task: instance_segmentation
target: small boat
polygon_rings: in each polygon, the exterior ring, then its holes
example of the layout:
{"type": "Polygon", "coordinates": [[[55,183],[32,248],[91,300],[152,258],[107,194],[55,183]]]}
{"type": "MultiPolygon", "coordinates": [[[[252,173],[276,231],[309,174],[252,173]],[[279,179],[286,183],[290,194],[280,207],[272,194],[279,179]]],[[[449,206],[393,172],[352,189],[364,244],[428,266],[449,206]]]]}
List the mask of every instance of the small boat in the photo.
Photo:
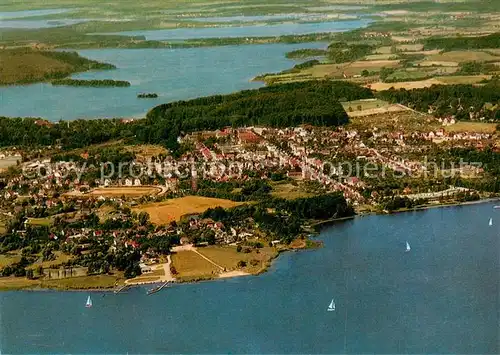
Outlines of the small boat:
{"type": "Polygon", "coordinates": [[[329,305],[327,309],[327,311],[334,311],[336,310],[336,306],[334,300],[335,299],[332,299],[330,304],[329,305]]]}
{"type": "Polygon", "coordinates": [[[92,306],[92,301],[90,295],[89,295],[87,299],[87,301],[85,307],[87,308],[91,308],[92,306]]]}
{"type": "Polygon", "coordinates": [[[406,252],[409,252],[411,249],[410,245],[407,240],[406,245],[406,252]]]}
{"type": "Polygon", "coordinates": [[[492,208],[496,209],[500,209],[500,205],[497,205],[492,208]]]}
{"type": "Polygon", "coordinates": [[[492,226],[493,224],[492,218],[490,218],[489,221],[489,226],[492,226]]]}

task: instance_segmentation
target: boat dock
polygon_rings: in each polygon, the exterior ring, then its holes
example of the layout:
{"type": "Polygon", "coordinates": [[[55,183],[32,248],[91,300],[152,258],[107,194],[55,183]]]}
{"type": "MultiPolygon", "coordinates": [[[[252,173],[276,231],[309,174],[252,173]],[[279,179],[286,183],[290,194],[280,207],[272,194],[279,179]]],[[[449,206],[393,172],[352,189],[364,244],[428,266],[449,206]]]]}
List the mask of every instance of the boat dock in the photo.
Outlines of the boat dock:
{"type": "Polygon", "coordinates": [[[147,293],[149,295],[156,293],[160,291],[170,283],[170,281],[168,281],[159,286],[149,290],[147,293]]]}
{"type": "Polygon", "coordinates": [[[128,288],[128,285],[123,285],[121,286],[113,292],[116,294],[117,294],[124,290],[128,288]]]}

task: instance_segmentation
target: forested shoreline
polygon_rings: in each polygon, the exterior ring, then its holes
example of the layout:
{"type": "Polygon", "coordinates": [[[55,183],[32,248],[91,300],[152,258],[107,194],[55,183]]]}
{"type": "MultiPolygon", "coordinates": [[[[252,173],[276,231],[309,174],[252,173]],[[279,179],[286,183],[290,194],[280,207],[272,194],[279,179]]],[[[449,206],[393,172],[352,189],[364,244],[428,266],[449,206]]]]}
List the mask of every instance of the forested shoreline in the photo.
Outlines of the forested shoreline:
{"type": "Polygon", "coordinates": [[[130,82],[126,81],[110,80],[88,80],[66,79],[60,79],[58,80],[54,80],[50,83],[55,86],[72,86],[95,87],[129,87],[131,86],[130,82]]]}
{"type": "Polygon", "coordinates": [[[240,127],[254,125],[262,125],[276,127],[285,127],[306,124],[321,126],[336,126],[348,123],[348,116],[339,101],[373,98],[373,91],[351,83],[324,81],[307,82],[279,85],[253,90],[242,91],[234,94],[209,96],[187,101],[179,101],[157,106],[149,112],[146,119],[125,123],[118,119],[105,119],[69,121],[64,124],[43,122],[34,118],[0,118],[0,146],[45,146],[59,144],[66,148],[76,148],[106,142],[113,139],[129,139],[136,143],[151,143],[160,144],[174,150],[178,147],[177,136],[194,131],[220,129],[227,126],[240,127]]]}
{"type": "Polygon", "coordinates": [[[2,64],[0,67],[0,85],[5,85],[26,84],[64,78],[74,73],[92,70],[106,70],[117,69],[114,65],[107,63],[103,63],[82,57],[76,52],[37,50],[29,48],[17,48],[15,49],[4,49],[0,50],[0,61],[2,64]]]}
{"type": "Polygon", "coordinates": [[[377,95],[382,99],[390,102],[406,105],[420,112],[429,112],[429,110],[438,117],[453,115],[458,119],[462,120],[477,119],[500,120],[500,85],[497,81],[493,81],[483,86],[457,84],[459,85],[434,85],[428,88],[413,89],[411,90],[401,89],[397,90],[392,88],[388,90],[379,92],[377,95]]]}
{"type": "Polygon", "coordinates": [[[500,32],[485,36],[473,37],[433,37],[429,38],[424,41],[424,49],[426,50],[439,49],[447,51],[465,49],[463,50],[481,49],[496,48],[500,48],[500,32]]]}

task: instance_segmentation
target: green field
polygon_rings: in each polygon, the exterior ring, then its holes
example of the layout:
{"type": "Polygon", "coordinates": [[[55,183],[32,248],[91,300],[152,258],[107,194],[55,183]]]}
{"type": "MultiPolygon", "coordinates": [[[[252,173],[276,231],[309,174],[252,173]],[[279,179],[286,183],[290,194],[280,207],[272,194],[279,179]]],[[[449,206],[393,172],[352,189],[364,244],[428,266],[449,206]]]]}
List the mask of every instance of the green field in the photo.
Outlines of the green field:
{"type": "Polygon", "coordinates": [[[342,105],[346,111],[350,111],[349,108],[352,108],[352,110],[356,110],[361,111],[373,109],[378,108],[388,107],[390,105],[388,102],[378,99],[369,99],[365,100],[358,100],[352,101],[342,102],[342,105]]]}
{"type": "Polygon", "coordinates": [[[266,247],[258,249],[253,249],[250,253],[238,252],[234,246],[227,246],[223,247],[217,246],[208,246],[210,247],[199,248],[198,251],[205,256],[222,266],[228,271],[238,269],[237,265],[239,261],[245,261],[248,265],[241,270],[250,273],[257,273],[266,268],[268,264],[277,254],[275,250],[270,247],[266,247]]]}
{"type": "Polygon", "coordinates": [[[199,278],[214,277],[221,270],[206,260],[196,253],[192,251],[187,250],[177,252],[172,255],[172,261],[173,265],[177,271],[177,275],[174,276],[177,278],[199,278]]]}
{"type": "Polygon", "coordinates": [[[20,253],[18,252],[9,252],[11,253],[4,254],[0,254],[0,269],[4,267],[12,264],[18,262],[21,258],[20,253]]]}
{"type": "Polygon", "coordinates": [[[50,226],[52,223],[51,219],[49,218],[29,218],[27,224],[35,226],[50,226]]]}

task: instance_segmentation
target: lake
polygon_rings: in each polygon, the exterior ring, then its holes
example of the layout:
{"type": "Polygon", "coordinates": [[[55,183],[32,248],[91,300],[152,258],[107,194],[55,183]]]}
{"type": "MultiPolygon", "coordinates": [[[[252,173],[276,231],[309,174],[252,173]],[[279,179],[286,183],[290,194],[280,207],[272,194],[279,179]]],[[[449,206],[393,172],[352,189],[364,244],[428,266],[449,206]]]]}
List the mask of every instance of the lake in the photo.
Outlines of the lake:
{"type": "Polygon", "coordinates": [[[261,82],[250,82],[256,75],[271,72],[276,72],[293,66],[296,62],[285,57],[286,52],[302,48],[326,48],[327,43],[318,43],[249,45],[179,49],[103,49],[78,51],[82,56],[116,65],[118,70],[86,72],[71,76],[78,79],[110,79],[131,81],[132,86],[125,88],[102,88],[53,86],[46,83],[18,86],[0,87],[0,116],[22,116],[43,117],[51,120],[105,117],[124,117],[143,116],[148,110],[157,105],[166,102],[216,94],[221,94],[263,86],[261,82]],[[155,92],[160,96],[156,99],[138,99],[137,94],[142,92],[155,92]]]}
{"type": "Polygon", "coordinates": [[[3,21],[0,18],[0,29],[28,29],[47,28],[67,26],[76,24],[91,21],[87,19],[68,19],[46,20],[16,20],[18,19],[3,21]]]}
{"type": "Polygon", "coordinates": [[[226,17],[222,16],[218,17],[179,17],[179,19],[200,22],[230,23],[231,22],[257,22],[272,21],[289,20],[312,21],[324,20],[330,17],[337,16],[337,14],[333,14],[311,13],[287,13],[289,14],[269,15],[241,16],[234,16],[226,17]]]}
{"type": "Polygon", "coordinates": [[[324,241],[324,247],[318,250],[286,253],[280,256],[269,272],[262,275],[195,284],[176,285],[149,297],[144,288],[137,288],[120,295],[93,293],[94,307],[88,310],[84,307],[88,292],[0,292],[0,350],[4,353],[271,353],[370,353],[385,354],[408,353],[499,353],[499,251],[500,214],[489,203],[383,216],[370,216],[340,223],[324,231],[319,238],[324,241]],[[332,297],[336,303],[336,312],[326,312],[332,297]],[[404,253],[406,240],[413,246],[411,252],[404,253]],[[488,227],[489,217],[494,219],[494,226],[488,227]]]}
{"type": "Polygon", "coordinates": [[[295,35],[315,33],[334,32],[346,31],[366,26],[373,21],[367,18],[363,18],[355,20],[330,21],[311,23],[284,23],[272,25],[255,25],[233,26],[225,26],[205,28],[183,28],[159,30],[127,31],[112,33],[107,34],[134,36],[143,36],[148,40],[179,40],[209,38],[224,38],[247,37],[269,37],[289,35],[295,35]]]}
{"type": "Polygon", "coordinates": [[[0,12],[0,29],[13,28],[22,29],[45,28],[63,26],[89,21],[84,19],[60,19],[56,20],[44,19],[39,19],[40,17],[52,15],[56,15],[70,12],[72,10],[66,9],[47,9],[43,10],[34,10],[16,11],[0,12]]]}
{"type": "Polygon", "coordinates": [[[0,12],[0,20],[11,19],[23,18],[43,16],[59,14],[66,13],[72,10],[67,9],[58,8],[56,9],[31,10],[16,11],[12,11],[0,12]]]}

